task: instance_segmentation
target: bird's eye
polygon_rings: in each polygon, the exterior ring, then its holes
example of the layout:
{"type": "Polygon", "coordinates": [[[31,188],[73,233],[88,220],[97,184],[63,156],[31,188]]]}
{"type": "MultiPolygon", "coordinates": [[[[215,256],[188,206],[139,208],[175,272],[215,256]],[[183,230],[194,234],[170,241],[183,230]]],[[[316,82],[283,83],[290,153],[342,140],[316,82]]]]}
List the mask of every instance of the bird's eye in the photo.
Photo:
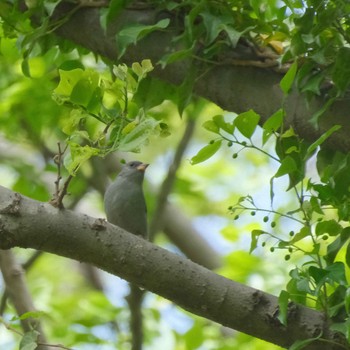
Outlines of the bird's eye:
{"type": "Polygon", "coordinates": [[[131,162],[128,164],[131,168],[136,168],[137,167],[139,163],[135,161],[131,162]]]}

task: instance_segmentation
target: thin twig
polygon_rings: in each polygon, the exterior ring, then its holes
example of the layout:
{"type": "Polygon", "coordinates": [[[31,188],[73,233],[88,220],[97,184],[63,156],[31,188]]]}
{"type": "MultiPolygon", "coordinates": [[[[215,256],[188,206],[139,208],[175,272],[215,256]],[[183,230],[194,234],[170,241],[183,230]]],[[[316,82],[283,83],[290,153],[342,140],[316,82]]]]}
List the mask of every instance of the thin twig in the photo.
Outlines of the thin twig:
{"type": "Polygon", "coordinates": [[[192,136],[194,129],[195,125],[195,121],[193,118],[189,118],[184,134],[178,146],[172,163],[169,168],[167,176],[161,186],[157,201],[156,208],[154,212],[153,217],[150,224],[149,231],[149,236],[151,241],[153,240],[155,235],[157,231],[161,226],[162,218],[166,202],[171,191],[176,178],[176,174],[181,162],[183,155],[192,136]]]}

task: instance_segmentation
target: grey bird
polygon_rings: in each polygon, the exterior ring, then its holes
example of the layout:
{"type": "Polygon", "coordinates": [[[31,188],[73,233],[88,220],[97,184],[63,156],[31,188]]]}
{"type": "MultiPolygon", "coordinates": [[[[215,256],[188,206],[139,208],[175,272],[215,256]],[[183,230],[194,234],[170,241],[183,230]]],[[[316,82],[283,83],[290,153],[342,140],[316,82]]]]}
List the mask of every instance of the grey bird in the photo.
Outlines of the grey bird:
{"type": "Polygon", "coordinates": [[[104,203],[106,215],[109,222],[118,226],[133,234],[147,238],[147,209],[142,187],[145,171],[149,164],[144,163],[137,161],[132,161],[125,164],[113,183],[108,188],[104,197],[104,203]]]}

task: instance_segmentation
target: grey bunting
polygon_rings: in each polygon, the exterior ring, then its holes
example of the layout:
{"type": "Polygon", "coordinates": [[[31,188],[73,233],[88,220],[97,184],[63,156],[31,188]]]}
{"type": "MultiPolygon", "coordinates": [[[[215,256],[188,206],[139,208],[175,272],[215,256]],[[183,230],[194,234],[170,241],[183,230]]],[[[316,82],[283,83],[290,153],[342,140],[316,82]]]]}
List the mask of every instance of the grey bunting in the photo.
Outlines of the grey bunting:
{"type": "Polygon", "coordinates": [[[107,188],[104,198],[105,211],[109,222],[122,228],[131,233],[147,238],[147,213],[146,204],[142,188],[145,171],[149,164],[147,164],[137,161],[132,161],[125,164],[113,183],[107,188]]]}

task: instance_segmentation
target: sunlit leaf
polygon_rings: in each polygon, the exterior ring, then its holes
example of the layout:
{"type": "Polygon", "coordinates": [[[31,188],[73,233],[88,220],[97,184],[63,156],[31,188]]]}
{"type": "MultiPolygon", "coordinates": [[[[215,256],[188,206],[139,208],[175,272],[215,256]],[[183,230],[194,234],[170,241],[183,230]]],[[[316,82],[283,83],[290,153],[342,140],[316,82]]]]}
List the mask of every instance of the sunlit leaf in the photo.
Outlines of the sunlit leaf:
{"type": "Polygon", "coordinates": [[[200,150],[191,160],[191,164],[194,165],[203,162],[213,156],[220,148],[222,141],[223,140],[218,140],[214,142],[207,145],[200,150]]]}
{"type": "Polygon", "coordinates": [[[216,123],[212,120],[207,120],[209,121],[204,122],[202,126],[207,130],[212,132],[218,134],[220,133],[220,129],[216,123]]]}
{"type": "Polygon", "coordinates": [[[252,110],[248,111],[240,114],[235,118],[234,123],[235,126],[245,137],[250,138],[253,134],[257,126],[260,119],[260,116],[252,110]]]}
{"type": "Polygon", "coordinates": [[[342,127],[339,125],[335,125],[332,127],[319,137],[314,143],[309,146],[306,153],[306,157],[308,157],[322,144],[336,131],[340,129],[342,127]]]}
{"type": "Polygon", "coordinates": [[[263,125],[263,131],[264,129],[263,136],[263,143],[264,145],[273,133],[278,131],[282,125],[284,116],[284,113],[282,109],[280,109],[277,111],[271,116],[267,119],[263,125]]]}

